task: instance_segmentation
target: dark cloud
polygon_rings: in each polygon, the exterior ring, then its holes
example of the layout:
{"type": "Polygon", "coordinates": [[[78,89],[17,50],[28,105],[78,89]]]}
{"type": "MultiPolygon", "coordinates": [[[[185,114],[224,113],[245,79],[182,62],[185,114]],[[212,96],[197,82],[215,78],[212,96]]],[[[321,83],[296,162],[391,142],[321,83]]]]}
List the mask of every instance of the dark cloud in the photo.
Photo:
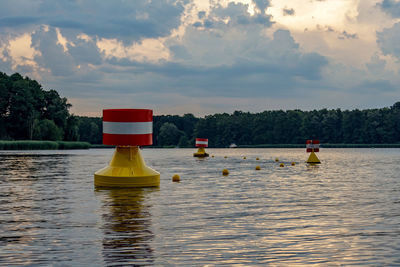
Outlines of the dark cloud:
{"type": "Polygon", "coordinates": [[[7,27],[11,29],[29,25],[39,25],[43,24],[62,29],[76,30],[76,33],[84,33],[91,36],[97,36],[101,38],[116,38],[127,43],[145,38],[154,38],[168,35],[172,29],[177,28],[180,24],[180,19],[184,8],[182,3],[178,1],[165,0],[149,1],[126,1],[122,0],[108,1],[97,1],[93,0],[79,1],[66,1],[44,0],[40,1],[22,0],[17,1],[25,12],[21,14],[14,6],[10,4],[15,2],[10,0],[4,0],[2,3],[2,14],[7,14],[7,16],[3,15],[0,21],[0,26],[7,27]],[[25,5],[30,7],[29,11],[23,8],[25,5]]]}
{"type": "Polygon", "coordinates": [[[396,18],[400,18],[400,3],[399,1],[391,0],[383,0],[382,2],[377,4],[377,6],[381,8],[383,11],[389,14],[393,17],[396,18]]]}
{"type": "Polygon", "coordinates": [[[400,22],[394,24],[391,28],[387,28],[380,32],[377,32],[377,43],[384,55],[391,55],[400,60],[400,49],[399,45],[400,41],[400,22]]]}
{"type": "Polygon", "coordinates": [[[363,82],[357,87],[355,91],[360,91],[358,92],[374,94],[381,92],[381,93],[385,93],[394,92],[400,89],[399,86],[397,86],[393,85],[390,81],[381,79],[379,80],[368,80],[363,82]]]}
{"type": "Polygon", "coordinates": [[[348,33],[347,31],[343,31],[338,37],[338,39],[358,39],[358,35],[356,33],[352,34],[348,33]]]}
{"type": "Polygon", "coordinates": [[[286,16],[291,16],[295,15],[295,10],[292,8],[288,9],[290,8],[284,8],[283,11],[283,15],[286,16]]]}

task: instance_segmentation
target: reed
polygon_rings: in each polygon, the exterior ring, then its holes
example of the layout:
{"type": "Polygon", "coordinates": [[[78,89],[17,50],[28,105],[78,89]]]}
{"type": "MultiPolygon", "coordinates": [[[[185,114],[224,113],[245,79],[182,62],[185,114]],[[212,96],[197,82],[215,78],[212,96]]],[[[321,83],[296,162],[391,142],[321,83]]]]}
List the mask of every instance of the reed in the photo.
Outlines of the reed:
{"type": "Polygon", "coordinates": [[[45,150],[68,149],[89,149],[91,145],[86,142],[78,142],[56,141],[42,141],[28,140],[8,141],[4,141],[0,140],[0,150],[45,150]]]}

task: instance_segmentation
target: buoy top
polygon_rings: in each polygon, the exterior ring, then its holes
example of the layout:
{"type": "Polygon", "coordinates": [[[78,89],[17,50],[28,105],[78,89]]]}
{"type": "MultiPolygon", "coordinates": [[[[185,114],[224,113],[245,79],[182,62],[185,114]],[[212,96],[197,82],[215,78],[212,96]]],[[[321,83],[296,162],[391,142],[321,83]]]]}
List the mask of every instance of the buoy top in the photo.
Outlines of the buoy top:
{"type": "Polygon", "coordinates": [[[306,140],[306,152],[319,152],[320,141],[318,140],[306,140]]]}
{"type": "Polygon", "coordinates": [[[152,145],[153,111],[149,109],[103,109],[103,144],[107,145],[126,146],[141,146],[152,145]]]}
{"type": "Polygon", "coordinates": [[[198,147],[208,147],[208,139],[202,138],[196,138],[196,141],[195,146],[198,147]]]}

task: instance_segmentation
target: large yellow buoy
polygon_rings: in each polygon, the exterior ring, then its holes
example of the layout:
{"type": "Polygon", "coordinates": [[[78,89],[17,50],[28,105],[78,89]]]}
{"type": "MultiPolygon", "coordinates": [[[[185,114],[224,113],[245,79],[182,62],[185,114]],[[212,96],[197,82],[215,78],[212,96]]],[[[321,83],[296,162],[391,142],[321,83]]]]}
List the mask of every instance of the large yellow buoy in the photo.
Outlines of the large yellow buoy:
{"type": "Polygon", "coordinates": [[[107,109],[103,111],[103,144],[108,145],[115,145],[116,149],[109,165],[95,172],[94,177],[94,185],[97,187],[154,187],[160,185],[160,173],[147,166],[142,157],[138,146],[148,145],[152,145],[152,110],[144,109],[107,109]]]}

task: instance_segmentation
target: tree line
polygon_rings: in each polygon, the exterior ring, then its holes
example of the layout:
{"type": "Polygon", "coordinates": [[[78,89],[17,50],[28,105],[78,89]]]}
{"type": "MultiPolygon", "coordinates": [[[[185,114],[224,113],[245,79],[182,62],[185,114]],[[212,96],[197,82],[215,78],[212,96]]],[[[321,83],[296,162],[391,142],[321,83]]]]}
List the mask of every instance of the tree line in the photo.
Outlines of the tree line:
{"type": "MultiPolygon", "coordinates": [[[[241,146],[268,144],[304,144],[306,139],[319,139],[322,143],[345,144],[386,144],[400,143],[400,102],[396,102],[393,106],[377,109],[354,110],[326,109],[308,111],[294,110],[278,110],[255,113],[236,111],[231,114],[225,113],[210,115],[200,118],[196,117],[192,114],[153,116],[153,146],[160,147],[193,147],[196,137],[209,138],[209,147],[227,147],[233,144],[241,146]]],[[[17,73],[8,76],[0,71],[0,140],[25,140],[82,141],[98,144],[102,144],[102,119],[97,117],[76,116],[69,113],[70,105],[65,97],[61,97],[56,90],[44,90],[38,82],[27,77],[23,77],[17,73]]]]}

